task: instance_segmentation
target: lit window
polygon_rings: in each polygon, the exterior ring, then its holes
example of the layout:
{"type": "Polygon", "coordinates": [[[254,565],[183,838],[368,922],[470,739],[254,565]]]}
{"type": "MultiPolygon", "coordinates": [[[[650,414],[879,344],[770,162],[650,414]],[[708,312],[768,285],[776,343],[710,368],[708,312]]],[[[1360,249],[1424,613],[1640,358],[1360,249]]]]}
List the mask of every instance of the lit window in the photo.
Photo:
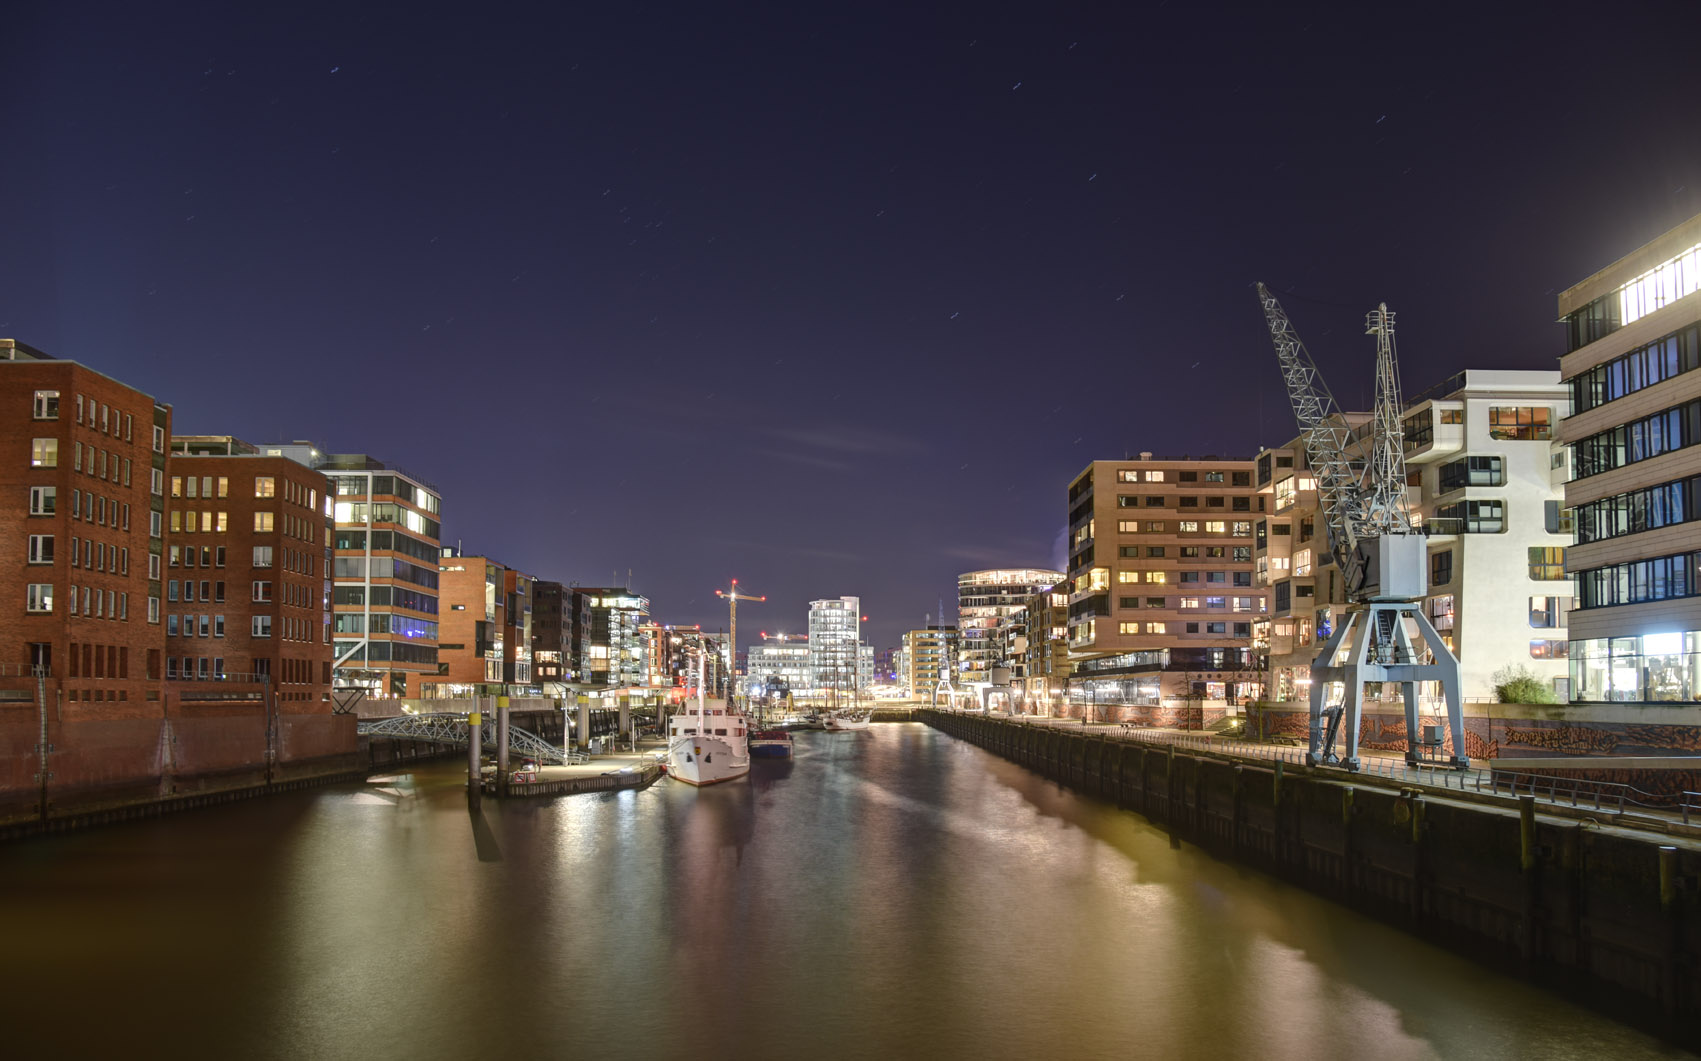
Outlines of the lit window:
{"type": "Polygon", "coordinates": [[[256,512],[254,515],[254,531],[263,533],[273,531],[274,527],[274,514],[267,512],[256,512]]]}
{"type": "Polygon", "coordinates": [[[54,438],[37,438],[32,440],[31,455],[31,467],[57,467],[58,459],[58,440],[54,438]]]}
{"type": "Polygon", "coordinates": [[[275,496],[275,477],[256,477],[254,496],[258,498],[270,498],[275,496]]]}

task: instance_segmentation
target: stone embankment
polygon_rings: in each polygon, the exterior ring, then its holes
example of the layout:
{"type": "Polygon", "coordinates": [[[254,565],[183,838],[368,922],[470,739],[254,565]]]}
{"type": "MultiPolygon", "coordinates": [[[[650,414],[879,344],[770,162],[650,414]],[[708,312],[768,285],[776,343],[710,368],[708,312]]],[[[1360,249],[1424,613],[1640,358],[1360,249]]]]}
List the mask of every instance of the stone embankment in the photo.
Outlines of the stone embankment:
{"type": "Polygon", "coordinates": [[[1338,770],[1311,770],[983,717],[920,708],[917,719],[1051,778],[1139,813],[1180,839],[1281,877],[1430,939],[1523,974],[1693,1047],[1701,1046],[1701,890],[1701,851],[1689,841],[1578,818],[1537,815],[1532,802],[1502,808],[1438,797],[1432,792],[1357,784],[1338,770]]]}

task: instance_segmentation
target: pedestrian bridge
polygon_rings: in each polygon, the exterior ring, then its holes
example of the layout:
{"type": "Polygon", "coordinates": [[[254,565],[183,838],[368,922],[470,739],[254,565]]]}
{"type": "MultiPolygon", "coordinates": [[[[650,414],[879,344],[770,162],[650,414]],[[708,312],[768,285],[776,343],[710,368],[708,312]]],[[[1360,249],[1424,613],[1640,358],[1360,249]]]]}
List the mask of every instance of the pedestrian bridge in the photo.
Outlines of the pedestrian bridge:
{"type": "MultiPolygon", "coordinates": [[[[448,713],[412,714],[380,720],[361,720],[356,728],[360,735],[391,737],[466,747],[469,740],[469,723],[466,715],[448,713]]],[[[571,765],[589,762],[589,756],[585,753],[555,746],[526,730],[510,726],[508,744],[510,755],[536,759],[540,763],[553,763],[571,765]]],[[[495,750],[497,746],[497,728],[494,717],[486,715],[487,720],[481,727],[481,746],[495,750]]]]}

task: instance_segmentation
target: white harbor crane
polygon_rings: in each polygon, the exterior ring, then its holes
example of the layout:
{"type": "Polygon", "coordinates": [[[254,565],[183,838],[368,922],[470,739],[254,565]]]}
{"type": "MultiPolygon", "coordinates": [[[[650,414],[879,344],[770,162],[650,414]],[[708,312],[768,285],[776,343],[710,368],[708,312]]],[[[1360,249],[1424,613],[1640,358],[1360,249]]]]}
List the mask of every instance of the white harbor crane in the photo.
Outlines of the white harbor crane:
{"type": "Polygon", "coordinates": [[[1376,382],[1374,410],[1368,437],[1350,427],[1279,302],[1261,282],[1256,287],[1317,487],[1331,553],[1343,576],[1347,609],[1310,666],[1308,765],[1338,764],[1356,772],[1365,682],[1398,682],[1402,686],[1407,734],[1407,762],[1419,762],[1418,681],[1438,681],[1446,703],[1452,750],[1449,766],[1467,768],[1458,662],[1424,613],[1422,603],[1428,589],[1427,542],[1425,531],[1413,522],[1407,503],[1399,381],[1393,336],[1393,316],[1384,302],[1366,316],[1366,333],[1376,337],[1376,382]],[[1344,688],[1340,704],[1325,704],[1336,682],[1344,688]],[[1344,736],[1344,756],[1335,754],[1336,739],[1344,736]]]}

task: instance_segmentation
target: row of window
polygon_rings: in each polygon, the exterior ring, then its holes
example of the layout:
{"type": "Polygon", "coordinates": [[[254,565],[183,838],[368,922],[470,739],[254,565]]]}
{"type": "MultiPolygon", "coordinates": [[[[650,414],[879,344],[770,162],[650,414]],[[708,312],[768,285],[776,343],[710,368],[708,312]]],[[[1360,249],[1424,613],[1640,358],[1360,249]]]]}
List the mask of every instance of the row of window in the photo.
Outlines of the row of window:
{"type": "Polygon", "coordinates": [[[1636,490],[1580,505],[1574,512],[1578,543],[1598,541],[1672,525],[1701,520],[1701,477],[1692,477],[1636,490]]]}
{"type": "Polygon", "coordinates": [[[1673,631],[1626,637],[1578,640],[1569,646],[1572,701],[1659,701],[1676,702],[1701,700],[1701,631],[1673,631]]]}
{"type": "MultiPolygon", "coordinates": [[[[1252,524],[1248,522],[1204,521],[1183,520],[1176,523],[1176,534],[1230,534],[1236,537],[1247,537],[1252,535],[1252,524]]],[[[1118,522],[1118,532],[1123,534],[1138,533],[1166,533],[1167,521],[1144,521],[1124,520],[1118,522]]]]}
{"type": "Polygon", "coordinates": [[[1573,444],[1576,478],[1580,479],[1690,446],[1701,440],[1701,398],[1625,424],[1617,425],[1573,444]]]}
{"type": "Polygon", "coordinates": [[[1602,364],[1588,368],[1568,381],[1571,390],[1573,415],[1592,409],[1701,366],[1701,326],[1690,325],[1602,364]]]}
{"type": "MultiPolygon", "coordinates": [[[[168,549],[168,567],[211,567],[222,568],[226,566],[226,546],[217,546],[170,545],[168,549]]],[[[149,577],[158,578],[156,572],[149,577]]]]}
{"type": "Polygon", "coordinates": [[[1613,291],[1576,310],[1565,319],[1569,352],[1595,341],[1638,319],[1701,288],[1701,245],[1689,249],[1613,291]]]}
{"type": "MultiPolygon", "coordinates": [[[[65,597],[67,614],[76,615],[81,604],[81,614],[88,617],[128,621],[128,593],[89,587],[81,588],[74,584],[68,587],[65,597]]],[[[55,606],[55,589],[52,583],[33,583],[26,586],[26,612],[39,614],[52,613],[55,606]]]]}
{"type": "MultiPolygon", "coordinates": [[[[1250,486],[1251,473],[1246,471],[1204,470],[1176,470],[1173,481],[1184,482],[1227,483],[1234,486],[1250,486]]],[[[1124,470],[1118,471],[1118,482],[1132,483],[1136,482],[1159,483],[1165,482],[1169,473],[1164,470],[1124,470]]]]}
{"type": "MultiPolygon", "coordinates": [[[[1155,508],[1200,508],[1200,497],[1191,495],[1171,497],[1152,494],[1139,495],[1118,495],[1118,508],[1148,507],[1155,508]]],[[[1237,512],[1249,512],[1253,510],[1252,498],[1248,496],[1225,497],[1220,495],[1204,497],[1204,508],[1227,508],[1237,512]]]]}
{"type": "MultiPolygon", "coordinates": [[[[1236,562],[1252,562],[1252,546],[1235,546],[1231,547],[1219,546],[1176,546],[1175,555],[1182,559],[1231,559],[1236,562]]],[[[1148,546],[1143,548],[1139,546],[1120,546],[1119,555],[1124,558],[1167,558],[1169,546],[1148,546]]]]}
{"type": "Polygon", "coordinates": [[[1698,571],[1701,567],[1701,553],[1690,553],[1630,562],[1577,572],[1579,608],[1596,608],[1694,596],[1701,592],[1698,586],[1698,571]]]}
{"type": "MultiPolygon", "coordinates": [[[[1208,610],[1231,610],[1237,612],[1265,612],[1265,603],[1262,598],[1246,596],[1228,597],[1219,596],[1195,597],[1176,597],[1175,608],[1179,610],[1194,610],[1203,607],[1208,610]]],[[[1118,609],[1129,610],[1141,608],[1152,609],[1169,608],[1167,597],[1145,597],[1123,596],[1118,598],[1118,609]]]]}
{"type": "Polygon", "coordinates": [[[1503,461],[1501,456],[1468,456],[1442,465],[1439,471],[1439,488],[1442,493],[1467,487],[1500,487],[1505,483],[1503,461]]]}
{"type": "MultiPolygon", "coordinates": [[[[329,630],[324,625],[286,616],[275,619],[269,615],[255,615],[250,617],[250,637],[257,639],[271,639],[275,629],[282,640],[309,642],[313,639],[313,626],[324,626],[324,639],[329,642],[329,630]]],[[[166,632],[168,636],[224,638],[226,629],[225,615],[220,614],[172,614],[166,616],[166,632]]]]}
{"type": "MultiPolygon", "coordinates": [[[[1142,625],[1146,634],[1167,634],[1168,622],[1147,622],[1143,624],[1139,622],[1126,621],[1118,623],[1118,633],[1124,635],[1136,635],[1142,633],[1142,625]]],[[[1223,635],[1229,633],[1230,624],[1223,622],[1189,622],[1181,625],[1187,633],[1197,634],[1202,632],[1206,634],[1223,635]]],[[[1232,624],[1232,637],[1251,637],[1251,623],[1236,622],[1232,624]]]]}
{"type": "MultiPolygon", "coordinates": [[[[68,645],[69,678],[128,678],[128,648],[114,645],[94,645],[86,643],[72,643],[68,645]]],[[[43,655],[50,646],[42,645],[43,655]]]]}
{"type": "MultiPolygon", "coordinates": [[[[77,393],[74,397],[75,423],[85,425],[85,406],[87,411],[86,425],[108,435],[128,442],[133,441],[133,423],[131,414],[121,414],[119,410],[77,393]]],[[[35,420],[57,420],[60,414],[61,392],[57,390],[37,390],[33,392],[32,415],[35,420]]]]}

